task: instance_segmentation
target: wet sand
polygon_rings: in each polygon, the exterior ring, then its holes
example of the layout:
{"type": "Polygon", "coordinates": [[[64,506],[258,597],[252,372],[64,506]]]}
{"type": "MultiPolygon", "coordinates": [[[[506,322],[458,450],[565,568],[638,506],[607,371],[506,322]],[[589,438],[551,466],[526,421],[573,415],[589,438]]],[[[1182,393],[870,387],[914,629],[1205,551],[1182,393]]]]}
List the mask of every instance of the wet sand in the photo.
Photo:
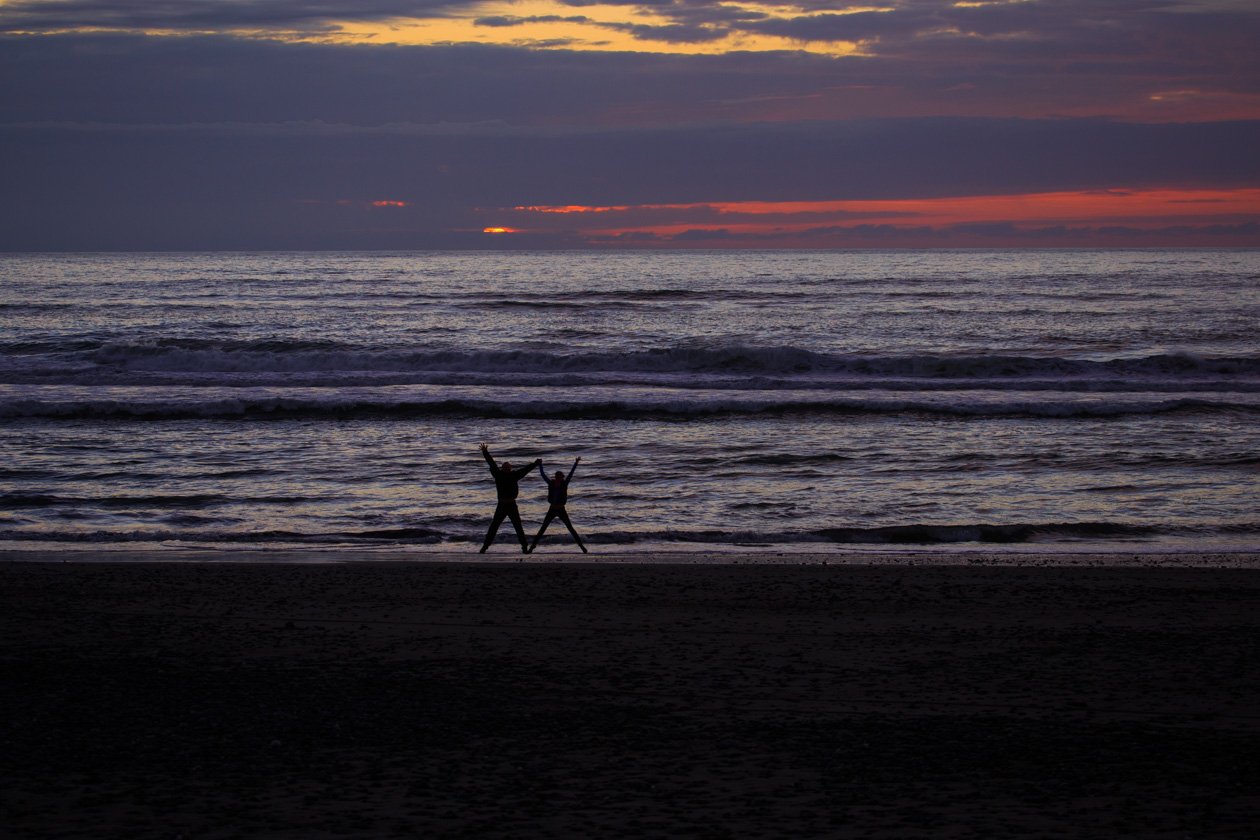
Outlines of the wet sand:
{"type": "Polygon", "coordinates": [[[516,562],[507,552],[492,562],[228,563],[7,562],[0,554],[0,833],[15,837],[317,838],[332,837],[1034,837],[1251,838],[1260,822],[1260,574],[1254,555],[1217,558],[1134,558],[1124,569],[1023,558],[1017,568],[979,554],[945,565],[917,565],[820,564],[655,563],[516,562]]]}

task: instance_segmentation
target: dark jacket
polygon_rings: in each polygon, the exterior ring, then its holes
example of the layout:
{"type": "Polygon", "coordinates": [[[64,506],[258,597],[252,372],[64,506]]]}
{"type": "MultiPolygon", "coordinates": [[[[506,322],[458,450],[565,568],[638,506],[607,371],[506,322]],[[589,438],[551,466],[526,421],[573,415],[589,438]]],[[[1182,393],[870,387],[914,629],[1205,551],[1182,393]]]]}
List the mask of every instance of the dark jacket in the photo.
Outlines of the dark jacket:
{"type": "Polygon", "coordinates": [[[532,463],[526,466],[506,473],[498,467],[488,451],[483,451],[483,455],[488,463],[496,485],[497,494],[500,501],[513,501],[517,498],[519,489],[518,485],[519,481],[533,470],[535,465],[532,463]]]}
{"type": "Polygon", "coordinates": [[[544,481],[548,488],[548,501],[550,505],[562,507],[567,503],[567,487],[576,469],[577,462],[576,459],[567,477],[559,481],[548,477],[542,463],[538,467],[544,481]]]}

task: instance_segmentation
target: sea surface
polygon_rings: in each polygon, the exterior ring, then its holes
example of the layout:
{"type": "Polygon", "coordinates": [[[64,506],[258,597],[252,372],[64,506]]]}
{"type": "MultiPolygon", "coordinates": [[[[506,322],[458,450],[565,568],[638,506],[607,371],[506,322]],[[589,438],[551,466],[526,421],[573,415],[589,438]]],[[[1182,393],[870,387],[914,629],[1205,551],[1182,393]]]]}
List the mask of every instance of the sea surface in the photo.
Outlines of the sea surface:
{"type": "MultiPolygon", "coordinates": [[[[0,549],[362,549],[477,552],[495,504],[494,487],[477,447],[485,441],[497,459],[567,470],[580,454],[567,509],[596,558],[643,550],[834,551],[934,550],[1092,551],[1256,550],[1260,537],[1260,250],[1005,251],[37,254],[0,256],[0,549]]],[[[545,488],[537,474],[523,481],[520,504],[528,531],[546,511],[545,488]]],[[[571,556],[578,550],[557,521],[538,555],[571,556]]],[[[521,553],[506,523],[489,556],[515,560],[521,553]]]]}

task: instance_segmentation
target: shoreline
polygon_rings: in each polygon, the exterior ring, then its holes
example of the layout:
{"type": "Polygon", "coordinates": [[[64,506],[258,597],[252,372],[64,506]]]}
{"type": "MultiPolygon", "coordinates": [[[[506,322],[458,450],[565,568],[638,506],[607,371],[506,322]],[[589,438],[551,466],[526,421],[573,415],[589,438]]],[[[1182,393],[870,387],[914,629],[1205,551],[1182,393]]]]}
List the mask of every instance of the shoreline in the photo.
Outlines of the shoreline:
{"type": "Polygon", "coordinates": [[[555,549],[524,555],[505,550],[480,554],[474,550],[320,549],[105,549],[76,548],[29,550],[0,549],[0,564],[41,563],[243,564],[316,565],[365,564],[550,565],[610,567],[637,565],[659,566],[738,565],[802,566],[989,567],[1018,568],[1048,567],[1131,568],[1213,568],[1260,569],[1260,551],[1240,549],[1235,551],[1133,550],[1110,549],[1097,551],[963,550],[906,549],[814,551],[764,550],[622,551],[586,554],[555,549]]]}

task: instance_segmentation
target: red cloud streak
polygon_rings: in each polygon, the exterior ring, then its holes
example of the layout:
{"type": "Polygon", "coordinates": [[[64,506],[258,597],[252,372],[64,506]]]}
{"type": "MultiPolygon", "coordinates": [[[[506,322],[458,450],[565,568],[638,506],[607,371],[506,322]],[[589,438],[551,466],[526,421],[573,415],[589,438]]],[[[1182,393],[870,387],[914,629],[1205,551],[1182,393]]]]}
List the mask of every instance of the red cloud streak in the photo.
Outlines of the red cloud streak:
{"type": "Polygon", "coordinates": [[[945,244],[939,238],[990,240],[1033,239],[1040,244],[1081,244],[1084,238],[1105,240],[1109,244],[1179,245],[1184,244],[1260,245],[1260,188],[1227,189],[1143,188],[906,200],[795,202],[748,202],[606,206],[521,206],[493,211],[495,223],[519,233],[550,234],[565,232],[589,242],[751,245],[784,244],[854,244],[853,239],[879,240],[886,244],[945,244]]]}

